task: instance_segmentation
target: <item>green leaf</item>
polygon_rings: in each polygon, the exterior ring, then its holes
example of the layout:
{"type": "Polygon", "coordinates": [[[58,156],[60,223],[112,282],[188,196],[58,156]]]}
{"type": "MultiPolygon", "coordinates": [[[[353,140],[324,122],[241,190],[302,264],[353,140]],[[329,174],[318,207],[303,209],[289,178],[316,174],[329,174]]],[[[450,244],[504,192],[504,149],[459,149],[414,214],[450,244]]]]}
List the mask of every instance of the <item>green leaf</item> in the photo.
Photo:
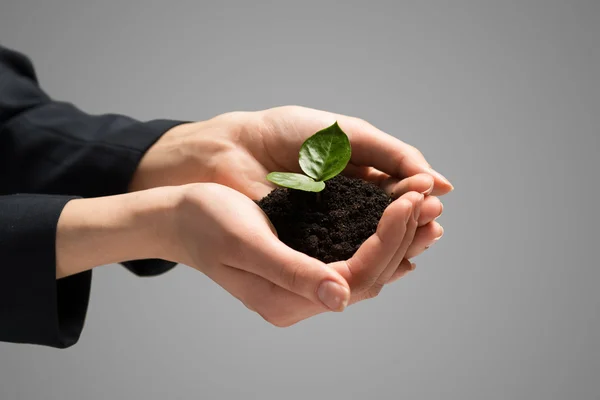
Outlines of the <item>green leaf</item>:
{"type": "Polygon", "coordinates": [[[299,156],[299,161],[301,169],[308,175],[318,181],[324,181],[333,178],[344,170],[351,157],[351,146],[347,135],[341,129],[336,121],[334,124],[318,132],[306,140],[302,145],[299,156]]]}
{"type": "Polygon", "coordinates": [[[325,187],[325,182],[316,182],[311,178],[302,174],[281,172],[272,172],[267,175],[267,179],[272,182],[278,185],[289,188],[302,190],[312,192],[318,192],[322,191],[325,187]]]}

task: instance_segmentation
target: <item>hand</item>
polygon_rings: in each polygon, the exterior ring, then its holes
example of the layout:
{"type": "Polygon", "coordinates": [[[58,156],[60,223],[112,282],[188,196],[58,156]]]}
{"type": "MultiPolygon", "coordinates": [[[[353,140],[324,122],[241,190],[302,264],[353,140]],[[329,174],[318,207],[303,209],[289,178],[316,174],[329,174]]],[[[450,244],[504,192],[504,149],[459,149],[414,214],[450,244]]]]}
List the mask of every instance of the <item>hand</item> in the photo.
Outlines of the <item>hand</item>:
{"type": "Polygon", "coordinates": [[[411,270],[410,262],[402,262],[415,235],[425,196],[411,191],[395,201],[386,209],[375,234],[369,238],[349,260],[326,264],[288,247],[279,241],[265,214],[252,200],[232,189],[218,184],[207,183],[180,186],[182,193],[173,214],[174,229],[167,229],[164,238],[170,244],[161,246],[168,252],[160,257],[180,262],[198,269],[269,322],[277,326],[288,326],[318,313],[343,310],[346,305],[376,296],[386,282],[403,272],[411,270]]]}
{"type": "Polygon", "coordinates": [[[276,326],[288,326],[316,314],[328,311],[341,311],[349,304],[376,296],[386,282],[413,268],[404,259],[417,230],[419,216],[422,212],[424,195],[411,191],[393,202],[385,211],[376,231],[349,260],[326,264],[288,247],[279,241],[267,217],[251,199],[228,187],[211,183],[202,183],[171,187],[164,187],[117,196],[73,200],[66,205],[59,219],[57,235],[57,278],[69,276],[97,266],[137,259],[160,258],[185,264],[200,270],[254,311],[276,326]]]}
{"type": "MultiPolygon", "coordinates": [[[[237,112],[224,114],[207,121],[180,125],[167,132],[144,156],[130,186],[132,191],[161,186],[186,184],[194,182],[215,182],[232,188],[257,201],[275,188],[266,178],[267,173],[273,171],[299,171],[298,160],[298,150],[306,138],[337,120],[344,131],[349,135],[353,150],[351,162],[343,173],[375,182],[395,198],[412,191],[429,195],[442,195],[452,190],[452,185],[441,175],[432,169],[418,150],[383,132],[362,120],[346,116],[295,106],[287,106],[256,112],[237,112]]],[[[415,240],[407,254],[411,258],[419,254],[441,237],[443,229],[435,220],[442,213],[442,204],[436,197],[428,196],[424,203],[415,240]]]]}
{"type": "Polygon", "coordinates": [[[421,153],[415,148],[377,129],[365,121],[352,117],[296,106],[286,106],[255,112],[235,112],[223,114],[206,121],[179,125],[167,132],[144,156],[129,187],[133,191],[156,187],[201,182],[214,182],[228,186],[256,200],[262,198],[273,189],[274,185],[266,180],[266,175],[273,171],[288,171],[301,172],[298,163],[298,152],[305,139],[337,120],[350,139],[352,147],[352,158],[345,173],[377,182],[391,193],[400,180],[420,174],[426,174],[433,178],[430,195],[443,195],[454,189],[449,181],[430,167],[421,153]]]}
{"type": "MultiPolygon", "coordinates": [[[[294,251],[279,241],[269,219],[251,199],[228,187],[212,183],[202,183],[170,187],[163,187],[121,195],[96,198],[71,200],[64,208],[58,222],[56,246],[57,263],[56,274],[58,279],[85,271],[98,266],[138,259],[158,258],[185,264],[201,271],[225,287],[229,284],[228,278],[223,282],[217,276],[227,270],[234,270],[243,277],[252,275],[278,286],[334,311],[342,311],[349,301],[350,291],[347,282],[339,273],[307,255],[294,251]]],[[[251,286],[244,286],[244,291],[253,291],[251,286]]],[[[230,291],[236,296],[241,294],[239,290],[230,291]]],[[[246,285],[247,281],[242,279],[241,284],[246,285]]]]}

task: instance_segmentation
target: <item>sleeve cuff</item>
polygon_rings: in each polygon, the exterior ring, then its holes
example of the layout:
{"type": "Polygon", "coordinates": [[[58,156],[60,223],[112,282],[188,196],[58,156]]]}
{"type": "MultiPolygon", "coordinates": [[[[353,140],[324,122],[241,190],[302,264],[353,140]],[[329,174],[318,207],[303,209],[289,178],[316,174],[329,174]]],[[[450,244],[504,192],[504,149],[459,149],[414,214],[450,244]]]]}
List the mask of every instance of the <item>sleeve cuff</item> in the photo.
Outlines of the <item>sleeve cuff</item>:
{"type": "Polygon", "coordinates": [[[59,218],[64,206],[75,197],[40,195],[13,195],[0,197],[0,253],[2,257],[2,269],[3,277],[0,281],[0,340],[9,342],[35,344],[59,348],[70,347],[77,342],[83,329],[88,305],[91,285],[91,271],[58,280],[56,278],[56,231],[59,218]]]}
{"type": "Polygon", "coordinates": [[[95,188],[95,196],[121,194],[127,192],[132,179],[144,155],[162,136],[162,135],[175,126],[187,123],[187,121],[180,121],[160,119],[150,121],[130,123],[119,129],[113,129],[111,135],[106,135],[103,139],[105,144],[128,150],[114,153],[113,165],[108,164],[102,174],[103,180],[107,185],[105,188],[95,188]]]}
{"type": "Polygon", "coordinates": [[[120,263],[127,269],[134,274],[140,277],[150,277],[160,275],[167,272],[175,267],[177,264],[173,262],[159,259],[147,259],[145,260],[136,260],[120,263]]]}

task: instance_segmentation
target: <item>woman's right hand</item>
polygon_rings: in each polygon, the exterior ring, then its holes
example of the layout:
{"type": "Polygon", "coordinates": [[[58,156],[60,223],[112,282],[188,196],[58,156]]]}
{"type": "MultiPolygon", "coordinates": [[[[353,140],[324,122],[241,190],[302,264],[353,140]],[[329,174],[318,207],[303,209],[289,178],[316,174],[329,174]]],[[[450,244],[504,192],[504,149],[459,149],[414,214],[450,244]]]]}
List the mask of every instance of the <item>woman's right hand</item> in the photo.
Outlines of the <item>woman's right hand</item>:
{"type": "Polygon", "coordinates": [[[424,195],[414,192],[406,193],[386,208],[375,234],[368,239],[351,259],[327,264],[292,249],[279,241],[267,217],[251,199],[228,187],[212,183],[199,183],[170,188],[179,191],[174,212],[167,214],[174,229],[163,230],[168,245],[158,246],[169,252],[160,256],[198,269],[273,325],[288,326],[314,315],[328,311],[342,311],[348,304],[376,296],[385,284],[413,268],[405,259],[406,253],[418,251],[411,248],[417,227],[424,195]]]}
{"type": "Polygon", "coordinates": [[[375,232],[349,260],[327,264],[292,249],[279,240],[267,217],[254,201],[230,188],[212,182],[151,189],[128,194],[98,198],[73,200],[66,205],[59,219],[57,234],[57,279],[98,266],[138,259],[159,258],[191,266],[202,272],[269,322],[277,326],[288,326],[314,315],[327,311],[341,311],[349,304],[376,296],[384,285],[400,277],[413,268],[407,259],[423,251],[431,238],[441,233],[441,227],[434,220],[438,215],[436,205],[424,200],[424,195],[410,190],[392,202],[385,211],[375,232]],[[427,232],[421,238],[418,232],[427,232]]]}

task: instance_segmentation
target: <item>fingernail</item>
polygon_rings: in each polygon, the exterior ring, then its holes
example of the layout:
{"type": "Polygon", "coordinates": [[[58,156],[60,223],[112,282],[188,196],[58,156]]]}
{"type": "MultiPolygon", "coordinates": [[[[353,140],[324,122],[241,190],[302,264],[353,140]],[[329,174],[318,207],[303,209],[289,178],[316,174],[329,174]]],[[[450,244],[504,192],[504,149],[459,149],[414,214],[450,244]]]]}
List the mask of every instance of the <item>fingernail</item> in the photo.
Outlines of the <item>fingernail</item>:
{"type": "Polygon", "coordinates": [[[349,293],[348,289],[333,281],[327,280],[320,284],[318,291],[318,297],[327,307],[333,311],[342,311],[347,305],[349,298],[349,293]]]}
{"type": "Polygon", "coordinates": [[[444,234],[444,228],[440,226],[441,232],[441,233],[438,237],[433,240],[436,241],[437,241],[441,239],[444,234]]]}
{"type": "Polygon", "coordinates": [[[436,220],[442,216],[444,208],[443,203],[440,202],[440,212],[438,216],[433,219],[436,220]]]}
{"type": "Polygon", "coordinates": [[[428,195],[433,191],[434,187],[434,182],[432,182],[432,183],[428,189],[422,192],[420,193],[424,195],[428,195]]]}
{"type": "Polygon", "coordinates": [[[439,179],[451,187],[451,190],[455,190],[453,186],[448,179],[438,172],[429,167],[425,167],[426,171],[439,179]]]}
{"type": "Polygon", "coordinates": [[[416,269],[416,264],[415,263],[411,263],[411,271],[416,269]]]}

